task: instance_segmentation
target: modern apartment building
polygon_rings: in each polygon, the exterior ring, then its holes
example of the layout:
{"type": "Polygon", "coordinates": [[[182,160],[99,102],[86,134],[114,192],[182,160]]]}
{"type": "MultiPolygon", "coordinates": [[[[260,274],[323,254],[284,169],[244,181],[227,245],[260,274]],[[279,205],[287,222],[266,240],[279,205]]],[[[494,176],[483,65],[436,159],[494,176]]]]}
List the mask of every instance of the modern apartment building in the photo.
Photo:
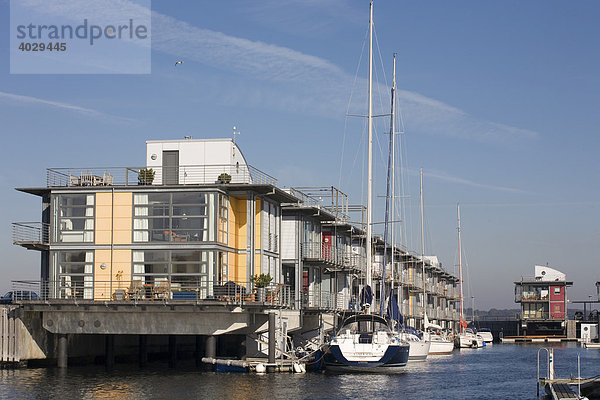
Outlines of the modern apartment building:
{"type": "MultiPolygon", "coordinates": [[[[374,290],[381,284],[383,259],[383,242],[377,238],[370,247],[365,242],[364,207],[350,205],[346,195],[335,187],[279,188],[276,179],[248,164],[239,147],[230,139],[207,140],[187,139],[146,141],[146,166],[136,167],[69,169],[48,169],[46,186],[17,189],[40,197],[42,201],[41,223],[13,223],[13,243],[41,253],[40,281],[13,283],[18,288],[38,292],[47,308],[31,309],[45,314],[43,328],[58,334],[185,334],[211,337],[228,334],[242,335],[246,348],[260,349],[267,313],[278,310],[278,328],[293,337],[315,329],[328,330],[335,326],[334,317],[358,310],[358,297],[366,276],[366,251],[374,251],[374,290]],[[74,304],[97,309],[89,321],[62,304],[74,304]],[[165,323],[165,309],[153,306],[170,305],[169,310],[178,311],[165,323]],[[267,273],[273,280],[262,284],[252,278],[267,273]],[[135,324],[119,313],[135,315],[135,324]],[[115,303],[115,310],[105,307],[115,303]]],[[[445,327],[456,326],[457,279],[443,270],[436,258],[425,258],[426,277],[421,276],[423,260],[405,249],[389,245],[386,282],[399,290],[401,309],[407,323],[422,328],[424,307],[430,320],[445,327]],[[391,275],[392,250],[394,254],[393,284],[391,275]],[[427,304],[423,304],[423,289],[427,292],[427,304]]]]}
{"type": "Polygon", "coordinates": [[[567,287],[574,283],[567,281],[565,274],[549,267],[536,265],[534,277],[522,277],[520,281],[515,282],[515,302],[521,304],[520,324],[521,332],[525,335],[566,335],[567,307],[567,287]]]}

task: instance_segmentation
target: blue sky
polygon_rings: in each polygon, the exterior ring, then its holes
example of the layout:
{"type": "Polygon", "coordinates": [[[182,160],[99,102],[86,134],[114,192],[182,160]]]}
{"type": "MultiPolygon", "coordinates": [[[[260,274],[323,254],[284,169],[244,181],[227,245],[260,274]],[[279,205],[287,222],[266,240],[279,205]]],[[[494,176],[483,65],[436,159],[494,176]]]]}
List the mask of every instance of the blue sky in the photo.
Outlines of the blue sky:
{"type": "MultiPolygon", "coordinates": [[[[547,264],[564,272],[575,283],[568,296],[575,301],[596,293],[594,282],[600,278],[596,257],[600,236],[598,138],[600,95],[600,4],[596,1],[383,1],[375,2],[375,28],[377,37],[375,113],[388,113],[392,53],[397,53],[398,88],[405,133],[402,137],[403,169],[397,173],[406,179],[405,245],[420,252],[417,173],[423,167],[425,185],[426,253],[438,255],[446,268],[452,272],[456,263],[456,203],[460,202],[469,285],[478,308],[514,308],[513,281],[532,274],[534,264],[547,264]]],[[[337,186],[351,197],[352,204],[363,202],[364,120],[344,117],[348,113],[365,113],[366,56],[363,49],[368,20],[368,1],[332,0],[201,1],[152,1],[152,73],[148,75],[10,75],[9,70],[9,1],[0,0],[0,25],[6,28],[0,38],[0,116],[4,153],[0,161],[0,248],[2,252],[0,291],[7,290],[11,280],[39,277],[39,253],[11,245],[10,222],[40,220],[40,198],[16,192],[13,188],[44,186],[47,167],[126,166],[144,164],[146,139],[207,138],[230,137],[234,124],[243,132],[237,139],[250,164],[278,178],[281,186],[337,186]]],[[[384,195],[387,120],[377,120],[375,196],[384,195]]],[[[380,196],[375,219],[382,219],[380,196]]]]}

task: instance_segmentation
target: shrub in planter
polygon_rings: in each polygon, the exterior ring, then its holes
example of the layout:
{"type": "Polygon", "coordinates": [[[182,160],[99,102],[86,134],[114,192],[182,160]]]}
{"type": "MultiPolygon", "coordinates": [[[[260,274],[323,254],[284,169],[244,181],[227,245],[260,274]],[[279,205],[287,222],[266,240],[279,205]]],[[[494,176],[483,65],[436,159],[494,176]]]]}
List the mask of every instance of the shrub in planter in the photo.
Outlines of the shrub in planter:
{"type": "Polygon", "coordinates": [[[223,173],[219,175],[217,179],[218,179],[219,183],[229,183],[231,180],[231,175],[227,173],[223,173]]]}
{"type": "Polygon", "coordinates": [[[151,185],[153,181],[155,176],[155,170],[154,172],[152,168],[147,168],[149,169],[140,169],[139,173],[138,174],[138,184],[143,185],[151,185]]]}

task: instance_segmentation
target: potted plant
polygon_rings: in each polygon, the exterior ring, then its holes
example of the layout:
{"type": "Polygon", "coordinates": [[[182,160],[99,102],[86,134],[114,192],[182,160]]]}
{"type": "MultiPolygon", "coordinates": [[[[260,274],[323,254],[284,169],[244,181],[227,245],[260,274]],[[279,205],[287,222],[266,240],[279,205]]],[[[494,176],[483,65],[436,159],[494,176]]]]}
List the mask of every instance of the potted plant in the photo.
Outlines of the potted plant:
{"type": "Polygon", "coordinates": [[[265,288],[269,285],[273,278],[268,274],[256,274],[251,277],[251,282],[252,282],[257,293],[258,301],[264,302],[266,299],[266,292],[265,288]]]}
{"type": "Polygon", "coordinates": [[[144,169],[140,169],[140,170],[138,174],[138,184],[141,185],[151,185],[154,179],[155,175],[155,170],[154,172],[152,168],[144,169]]]}
{"type": "Polygon", "coordinates": [[[231,180],[231,175],[227,173],[221,173],[218,177],[218,183],[229,183],[231,180]]]}

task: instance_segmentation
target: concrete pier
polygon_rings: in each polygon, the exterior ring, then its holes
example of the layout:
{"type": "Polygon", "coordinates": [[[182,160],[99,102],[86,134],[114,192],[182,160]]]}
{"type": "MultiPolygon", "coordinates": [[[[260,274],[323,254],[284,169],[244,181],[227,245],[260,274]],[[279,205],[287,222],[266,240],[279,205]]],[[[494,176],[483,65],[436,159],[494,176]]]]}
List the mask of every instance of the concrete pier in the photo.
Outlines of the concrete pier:
{"type": "Polygon", "coordinates": [[[216,358],[217,348],[217,337],[213,335],[209,336],[207,336],[205,344],[205,357],[210,358],[216,358]]]}
{"type": "Polygon", "coordinates": [[[276,349],[276,313],[269,313],[268,324],[268,361],[270,364],[275,363],[276,349]]]}
{"type": "Polygon", "coordinates": [[[57,359],[57,366],[60,368],[67,368],[68,352],[68,341],[67,334],[58,334],[58,341],[57,352],[58,350],[57,359]]]}

